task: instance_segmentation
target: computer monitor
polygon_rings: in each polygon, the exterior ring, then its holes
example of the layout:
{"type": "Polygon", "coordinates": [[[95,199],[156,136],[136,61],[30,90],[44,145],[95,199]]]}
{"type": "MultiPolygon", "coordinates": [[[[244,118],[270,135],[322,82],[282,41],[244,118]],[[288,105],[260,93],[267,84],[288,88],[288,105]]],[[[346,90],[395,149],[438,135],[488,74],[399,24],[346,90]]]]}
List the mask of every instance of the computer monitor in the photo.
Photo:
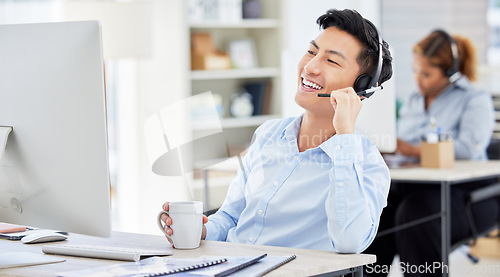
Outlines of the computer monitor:
{"type": "Polygon", "coordinates": [[[5,129],[12,127],[5,146],[5,150],[0,162],[0,222],[106,237],[110,235],[110,190],[109,181],[104,74],[100,24],[96,21],[0,25],[0,125],[5,129]]]}

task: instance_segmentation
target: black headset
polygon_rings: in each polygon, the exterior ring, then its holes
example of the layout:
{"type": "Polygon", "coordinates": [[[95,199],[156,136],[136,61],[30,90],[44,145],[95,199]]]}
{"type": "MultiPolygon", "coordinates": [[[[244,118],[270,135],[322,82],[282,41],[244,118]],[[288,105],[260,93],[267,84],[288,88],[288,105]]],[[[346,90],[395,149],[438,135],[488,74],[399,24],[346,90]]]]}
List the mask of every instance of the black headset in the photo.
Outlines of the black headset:
{"type": "MultiPolygon", "coordinates": [[[[362,74],[356,78],[353,88],[356,92],[360,92],[369,88],[376,87],[381,73],[383,60],[382,54],[383,42],[381,37],[377,29],[374,24],[369,21],[365,21],[374,29],[377,36],[378,42],[377,48],[378,50],[378,57],[377,66],[373,75],[373,77],[365,73],[362,74]]],[[[367,98],[369,97],[374,93],[363,95],[367,98]]]]}
{"type": "MultiPolygon", "coordinates": [[[[459,70],[459,63],[458,48],[456,43],[454,39],[445,31],[441,29],[434,30],[434,33],[438,33],[445,37],[445,38],[449,43],[451,50],[453,62],[453,66],[446,70],[445,74],[448,78],[450,83],[454,83],[455,82],[462,77],[462,75],[459,70]]],[[[430,57],[437,51],[439,45],[433,45],[438,42],[433,42],[429,47],[425,53],[427,55],[430,57]]]]}

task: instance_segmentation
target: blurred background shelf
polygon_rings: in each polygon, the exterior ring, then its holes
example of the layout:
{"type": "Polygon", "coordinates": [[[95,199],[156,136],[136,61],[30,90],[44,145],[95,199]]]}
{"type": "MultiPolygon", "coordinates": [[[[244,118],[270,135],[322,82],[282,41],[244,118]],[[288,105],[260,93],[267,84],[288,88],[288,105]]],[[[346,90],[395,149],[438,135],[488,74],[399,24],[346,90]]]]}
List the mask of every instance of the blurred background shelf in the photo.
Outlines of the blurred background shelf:
{"type": "Polygon", "coordinates": [[[280,25],[278,19],[268,19],[262,18],[264,19],[242,19],[241,21],[231,22],[209,22],[211,21],[204,22],[190,23],[189,26],[192,29],[249,29],[272,28],[276,28],[280,25]]]}
{"type": "Polygon", "coordinates": [[[280,76],[280,67],[262,67],[260,68],[237,69],[219,70],[192,70],[190,75],[190,79],[194,81],[207,80],[235,79],[264,78],[272,78],[280,76]]]}
{"type": "MultiPolygon", "coordinates": [[[[247,117],[241,118],[225,118],[221,119],[221,125],[223,129],[237,128],[250,127],[257,127],[263,123],[268,120],[275,119],[281,117],[278,115],[258,115],[256,116],[247,117]]],[[[205,130],[209,130],[219,128],[219,125],[213,124],[206,124],[202,122],[198,122],[192,126],[193,130],[198,131],[205,130]]]]}
{"type": "MultiPolygon", "coordinates": [[[[201,121],[193,122],[192,131],[197,138],[207,135],[214,130],[222,128],[228,151],[231,156],[240,153],[249,146],[255,129],[265,121],[281,117],[281,85],[282,71],[281,54],[283,46],[282,0],[266,0],[260,1],[260,9],[254,18],[246,18],[245,7],[237,9],[233,6],[237,1],[224,2],[223,6],[218,6],[218,12],[211,13],[217,8],[204,1],[205,9],[199,10],[199,5],[191,4],[186,5],[187,20],[185,27],[188,34],[188,43],[192,52],[186,64],[192,64],[187,76],[187,95],[196,95],[210,91],[216,100],[219,112],[220,124],[201,121]],[[253,111],[251,116],[236,117],[230,110],[236,95],[245,94],[251,94],[253,111]],[[229,56],[231,60],[229,67],[218,65],[224,64],[223,55],[229,56]],[[241,48],[240,41],[247,41],[246,47],[241,48]],[[208,63],[209,59],[215,59],[221,63],[208,63]],[[240,45],[240,48],[234,49],[234,45],[240,45]],[[245,63],[252,59],[252,64],[245,63]],[[201,67],[200,61],[206,62],[201,67]],[[228,10],[232,10],[229,16],[228,10]]],[[[227,158],[228,153],[224,151],[218,154],[212,153],[213,149],[203,149],[220,158],[227,158]]],[[[232,112],[242,110],[234,107],[232,112]]],[[[202,3],[195,0],[191,2],[202,3]]]]}

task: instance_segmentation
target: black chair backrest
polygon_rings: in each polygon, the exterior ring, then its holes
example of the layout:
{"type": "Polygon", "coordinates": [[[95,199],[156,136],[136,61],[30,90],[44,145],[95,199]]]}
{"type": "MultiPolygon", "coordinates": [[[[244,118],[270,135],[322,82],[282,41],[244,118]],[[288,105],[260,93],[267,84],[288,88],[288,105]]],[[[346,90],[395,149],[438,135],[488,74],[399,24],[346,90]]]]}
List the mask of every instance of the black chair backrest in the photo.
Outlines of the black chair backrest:
{"type": "Polygon", "coordinates": [[[499,160],[500,158],[500,139],[498,138],[492,138],[489,145],[487,149],[487,154],[489,159],[492,160],[499,160]]]}

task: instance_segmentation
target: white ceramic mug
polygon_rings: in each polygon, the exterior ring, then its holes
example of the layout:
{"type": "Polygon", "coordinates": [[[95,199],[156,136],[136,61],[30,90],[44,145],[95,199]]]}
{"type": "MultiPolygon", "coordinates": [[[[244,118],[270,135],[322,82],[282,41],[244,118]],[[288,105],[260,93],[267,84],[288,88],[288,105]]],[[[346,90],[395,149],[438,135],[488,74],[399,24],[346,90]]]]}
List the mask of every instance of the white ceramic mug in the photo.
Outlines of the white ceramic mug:
{"type": "Polygon", "coordinates": [[[199,247],[200,243],[203,225],[203,203],[198,201],[183,201],[181,202],[173,202],[169,203],[169,211],[161,211],[158,215],[157,220],[160,230],[173,241],[173,244],[176,249],[193,249],[199,247]],[[166,233],[165,228],[161,219],[161,214],[167,214],[172,219],[172,223],[169,227],[174,231],[171,237],[166,233]]]}

